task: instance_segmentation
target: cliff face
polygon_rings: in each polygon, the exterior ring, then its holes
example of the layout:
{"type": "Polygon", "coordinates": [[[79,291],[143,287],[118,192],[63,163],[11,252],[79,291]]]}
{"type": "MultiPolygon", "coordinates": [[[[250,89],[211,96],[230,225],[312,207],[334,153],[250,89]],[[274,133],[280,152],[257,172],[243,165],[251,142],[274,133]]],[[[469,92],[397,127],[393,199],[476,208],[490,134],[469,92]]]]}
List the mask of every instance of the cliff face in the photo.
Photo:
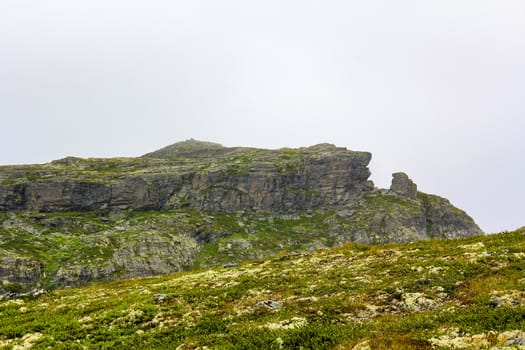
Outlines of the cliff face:
{"type": "MultiPolygon", "coordinates": [[[[228,148],[204,150],[193,158],[185,158],[193,153],[175,153],[179,158],[157,159],[155,152],[141,159],[86,160],[69,158],[41,166],[2,167],[0,181],[0,211],[25,210],[49,212],[58,211],[85,211],[107,209],[132,210],[170,210],[188,207],[200,210],[230,212],[253,209],[278,213],[299,211],[314,208],[331,208],[350,203],[364,192],[372,190],[373,186],[368,180],[370,173],[367,167],[371,157],[370,153],[350,151],[330,145],[320,145],[304,149],[271,151],[267,150],[228,148]]],[[[160,152],[158,156],[166,156],[166,152],[160,152]]]]}
{"type": "Polygon", "coordinates": [[[95,159],[65,158],[48,164],[0,167],[0,250],[2,254],[0,272],[0,290],[27,289],[42,286],[48,288],[83,284],[88,281],[153,275],[193,268],[236,264],[246,259],[259,258],[285,251],[302,251],[339,245],[352,241],[364,243],[407,242],[430,238],[455,238],[482,234],[481,230],[467,214],[451,205],[446,199],[417,192],[417,186],[404,173],[395,173],[390,190],[376,190],[368,179],[371,153],[351,151],[325,144],[299,149],[266,150],[247,148],[226,148],[216,144],[188,141],[170,146],[139,158],[95,159]]]}

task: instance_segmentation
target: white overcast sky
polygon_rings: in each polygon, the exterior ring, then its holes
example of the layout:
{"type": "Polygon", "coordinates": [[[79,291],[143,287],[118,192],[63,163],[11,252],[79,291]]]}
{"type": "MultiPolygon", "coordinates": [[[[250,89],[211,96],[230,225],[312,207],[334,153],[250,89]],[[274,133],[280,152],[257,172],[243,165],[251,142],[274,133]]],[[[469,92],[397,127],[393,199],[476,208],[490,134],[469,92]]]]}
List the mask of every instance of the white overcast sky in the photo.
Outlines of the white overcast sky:
{"type": "Polygon", "coordinates": [[[378,1],[236,0],[149,1],[117,0],[0,0],[0,164],[41,163],[69,155],[88,157],[137,156],[187,138],[218,142],[228,146],[252,146],[270,148],[306,146],[325,142],[374,153],[371,164],[372,178],[378,187],[389,187],[391,172],[406,171],[422,191],[439,194],[469,213],[487,233],[525,226],[525,0],[388,0],[378,1]]]}

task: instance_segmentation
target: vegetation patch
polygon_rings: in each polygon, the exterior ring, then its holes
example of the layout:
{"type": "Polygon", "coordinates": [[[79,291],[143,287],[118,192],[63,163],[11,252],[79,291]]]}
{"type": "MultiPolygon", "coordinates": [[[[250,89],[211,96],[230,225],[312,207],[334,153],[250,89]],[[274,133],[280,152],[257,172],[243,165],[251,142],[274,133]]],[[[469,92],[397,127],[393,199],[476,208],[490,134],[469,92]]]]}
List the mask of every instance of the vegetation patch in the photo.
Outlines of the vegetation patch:
{"type": "MultiPolygon", "coordinates": [[[[523,343],[525,324],[525,229],[512,232],[452,241],[431,240],[405,244],[369,245],[352,244],[305,253],[282,253],[266,259],[248,261],[232,267],[210,269],[51,291],[47,295],[0,300],[0,346],[7,349],[30,347],[34,349],[116,348],[183,349],[211,348],[224,349],[341,349],[346,348],[439,349],[519,348],[523,343]],[[474,259],[469,254],[474,252],[489,253],[474,259]]],[[[243,230],[251,225],[250,221],[242,223],[228,219],[200,214],[180,213],[177,219],[170,215],[155,218],[155,223],[218,222],[232,230],[243,230]]],[[[291,227],[310,225],[322,225],[326,218],[313,215],[310,222],[300,217],[289,223],[291,227]]],[[[119,220],[142,224],[144,218],[125,212],[119,220]]],[[[228,237],[232,240],[244,239],[255,233],[237,232],[228,237]]],[[[266,220],[255,220],[265,226],[266,220]]],[[[98,223],[97,215],[90,218],[98,223]]]]}

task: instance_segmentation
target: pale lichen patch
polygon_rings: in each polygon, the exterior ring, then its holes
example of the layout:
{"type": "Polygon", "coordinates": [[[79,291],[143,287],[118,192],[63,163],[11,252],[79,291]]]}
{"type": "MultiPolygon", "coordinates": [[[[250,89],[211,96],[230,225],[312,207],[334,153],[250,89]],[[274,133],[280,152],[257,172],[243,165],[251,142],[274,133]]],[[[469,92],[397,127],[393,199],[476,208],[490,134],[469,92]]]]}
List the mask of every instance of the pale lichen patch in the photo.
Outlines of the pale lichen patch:
{"type": "Polygon", "coordinates": [[[477,243],[461,245],[458,247],[461,249],[472,251],[478,251],[485,248],[485,246],[483,242],[477,242],[477,243]]]}
{"type": "Polygon", "coordinates": [[[287,330],[300,328],[306,326],[308,323],[306,319],[307,318],[299,317],[293,317],[293,318],[276,322],[271,322],[261,326],[261,328],[266,328],[272,330],[286,329],[287,330]]]}
{"type": "Polygon", "coordinates": [[[26,334],[21,338],[13,342],[17,343],[11,348],[14,350],[24,350],[32,348],[35,342],[39,340],[43,337],[43,334],[36,332],[38,333],[30,333],[26,334]]]}
{"type": "Polygon", "coordinates": [[[499,333],[491,331],[492,332],[477,334],[472,334],[463,332],[456,328],[451,329],[445,329],[442,335],[428,339],[433,348],[462,349],[479,349],[483,348],[500,349],[524,349],[525,347],[523,344],[525,337],[525,332],[520,330],[510,331],[499,333]]]}
{"type": "Polygon", "coordinates": [[[91,316],[87,315],[89,316],[85,316],[79,319],[78,320],[79,324],[83,325],[82,326],[82,327],[86,327],[90,324],[93,323],[94,319],[91,316]]]}
{"type": "Polygon", "coordinates": [[[525,291],[511,290],[509,291],[493,291],[492,295],[499,298],[502,306],[508,306],[512,307],[521,306],[525,305],[525,291]]]}

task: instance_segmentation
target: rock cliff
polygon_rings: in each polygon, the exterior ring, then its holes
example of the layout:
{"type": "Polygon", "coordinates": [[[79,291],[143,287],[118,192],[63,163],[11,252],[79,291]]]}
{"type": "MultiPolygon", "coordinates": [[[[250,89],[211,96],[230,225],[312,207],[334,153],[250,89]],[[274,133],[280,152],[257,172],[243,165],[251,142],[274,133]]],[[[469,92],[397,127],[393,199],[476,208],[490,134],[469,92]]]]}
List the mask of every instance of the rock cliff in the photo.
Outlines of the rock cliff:
{"type": "Polygon", "coordinates": [[[417,186],[405,173],[401,172],[397,172],[392,174],[393,177],[390,189],[393,193],[413,199],[417,199],[417,186]]]}
{"type": "Polygon", "coordinates": [[[43,287],[50,288],[84,284],[88,281],[153,275],[200,267],[235,264],[245,259],[259,258],[285,251],[302,251],[339,245],[352,241],[365,243],[406,242],[430,238],[455,238],[482,234],[481,230],[466,213],[454,207],[445,199],[417,191],[417,186],[403,173],[394,173],[390,190],[376,189],[368,179],[371,154],[323,144],[306,148],[271,150],[237,147],[229,148],[211,143],[191,140],[172,145],[138,158],[87,159],[70,157],[40,165],[0,166],[0,211],[1,291],[43,287]]]}
{"type": "Polygon", "coordinates": [[[364,192],[372,190],[373,184],[367,180],[370,174],[367,166],[371,158],[371,153],[350,151],[330,145],[320,145],[299,149],[266,150],[242,148],[225,148],[214,144],[191,141],[189,145],[184,142],[137,159],[80,159],[71,157],[40,166],[0,167],[0,211],[25,210],[49,212],[60,211],[85,211],[107,209],[132,210],[170,210],[188,207],[200,210],[230,212],[253,209],[277,213],[298,211],[315,208],[332,208],[350,203],[364,192]]]}

